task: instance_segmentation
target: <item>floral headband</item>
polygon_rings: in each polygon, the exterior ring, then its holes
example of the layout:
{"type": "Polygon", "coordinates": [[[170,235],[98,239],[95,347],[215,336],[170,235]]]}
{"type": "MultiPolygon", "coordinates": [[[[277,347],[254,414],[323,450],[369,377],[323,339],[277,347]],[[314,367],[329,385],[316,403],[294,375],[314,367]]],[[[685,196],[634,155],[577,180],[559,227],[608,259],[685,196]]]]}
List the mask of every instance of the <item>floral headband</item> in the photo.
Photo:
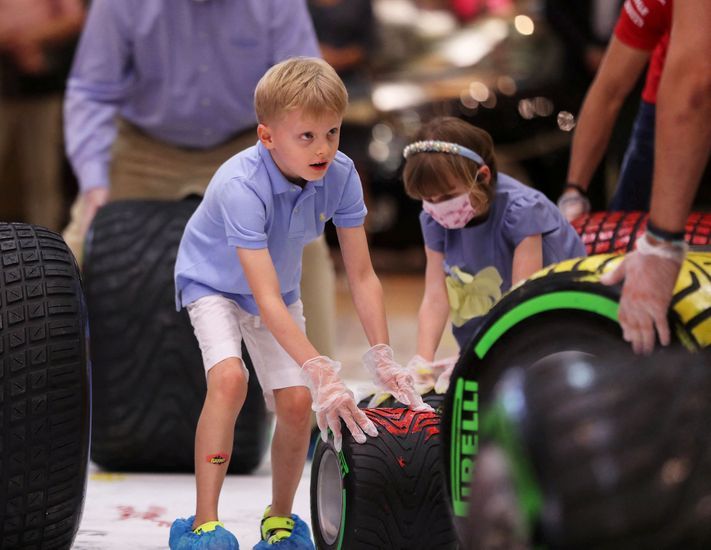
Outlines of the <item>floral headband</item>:
{"type": "Polygon", "coordinates": [[[412,143],[405,147],[403,153],[404,158],[408,158],[411,154],[426,152],[432,152],[452,154],[456,154],[468,158],[481,165],[487,165],[481,156],[470,149],[454,143],[435,140],[426,140],[412,143]]]}

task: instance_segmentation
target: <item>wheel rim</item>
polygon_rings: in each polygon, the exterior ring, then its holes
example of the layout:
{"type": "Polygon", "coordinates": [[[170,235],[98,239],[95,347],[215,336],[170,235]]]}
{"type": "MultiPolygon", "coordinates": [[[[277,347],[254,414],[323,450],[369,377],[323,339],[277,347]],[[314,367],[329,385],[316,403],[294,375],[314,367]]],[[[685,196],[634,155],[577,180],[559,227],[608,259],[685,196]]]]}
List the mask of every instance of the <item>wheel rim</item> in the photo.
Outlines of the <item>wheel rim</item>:
{"type": "Polygon", "coordinates": [[[317,491],[317,501],[318,519],[320,530],[325,542],[329,545],[333,545],[338,538],[342,527],[343,491],[339,460],[333,449],[329,448],[323,454],[319,465],[317,491]]]}

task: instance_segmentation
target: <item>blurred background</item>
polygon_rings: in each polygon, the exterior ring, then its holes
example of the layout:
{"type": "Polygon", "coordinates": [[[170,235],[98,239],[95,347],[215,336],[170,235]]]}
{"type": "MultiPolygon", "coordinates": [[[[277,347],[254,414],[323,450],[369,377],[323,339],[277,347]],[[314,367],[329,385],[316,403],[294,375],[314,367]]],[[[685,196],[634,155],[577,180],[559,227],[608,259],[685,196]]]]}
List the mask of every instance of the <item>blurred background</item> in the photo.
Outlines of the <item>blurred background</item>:
{"type": "MultiPolygon", "coordinates": [[[[418,222],[419,204],[405,196],[401,180],[402,150],[423,122],[436,115],[455,115],[487,130],[494,139],[500,170],[540,190],[555,202],[565,182],[572,135],[583,98],[596,72],[622,6],[621,0],[368,0],[356,1],[308,0],[324,58],[338,70],[350,91],[351,103],[343,127],[341,149],[354,160],[363,182],[369,214],[366,223],[375,268],[384,278],[391,316],[403,322],[392,328],[397,349],[408,357],[414,345],[415,316],[420,295],[425,257],[418,222]]],[[[78,186],[62,150],[61,97],[86,7],[85,1],[35,2],[0,0],[0,221],[26,221],[59,230],[65,227],[78,186]],[[29,36],[17,36],[16,29],[33,28],[29,36]],[[45,5],[61,4],[61,17],[45,5]]],[[[593,210],[604,210],[615,186],[643,84],[642,78],[621,111],[609,147],[589,189],[593,210]]],[[[361,334],[350,309],[347,287],[338,276],[339,348],[344,349],[351,333],[361,334]]],[[[694,210],[706,210],[711,202],[707,186],[702,185],[694,210]]],[[[457,351],[453,341],[444,341],[443,353],[457,351]]],[[[337,244],[332,226],[326,235],[333,250],[337,244]]],[[[332,254],[339,274],[340,254],[332,254]]]]}
{"type": "MultiPolygon", "coordinates": [[[[402,150],[423,122],[436,115],[459,116],[488,131],[494,139],[501,170],[538,189],[555,201],[565,181],[571,137],[582,100],[599,64],[623,2],[619,0],[588,0],[576,2],[557,0],[371,0],[343,3],[326,0],[309,0],[324,57],[339,70],[352,96],[340,147],[355,160],[362,179],[370,212],[367,222],[376,268],[392,271],[418,270],[425,264],[417,218],[420,207],[404,195],[400,178],[402,150]]],[[[40,40],[36,59],[28,61],[17,53],[17,44],[1,37],[30,16],[40,20],[52,14],[34,13],[24,1],[0,0],[0,194],[0,220],[25,221],[59,229],[68,221],[68,209],[78,187],[63,153],[59,103],[81,25],[68,21],[63,29],[46,30],[45,37],[27,37],[27,41],[40,40]],[[40,104],[42,124],[30,119],[28,108],[37,112],[40,104]],[[38,174],[37,163],[57,166],[38,174]],[[42,189],[36,179],[47,179],[42,189]],[[37,205],[53,201],[40,210],[37,205]]],[[[631,93],[617,124],[605,158],[591,187],[593,209],[604,209],[614,186],[639,100],[639,93],[631,93]]],[[[702,187],[697,201],[702,208],[710,202],[702,187]]],[[[82,10],[84,0],[62,0],[77,5],[82,10]]]]}

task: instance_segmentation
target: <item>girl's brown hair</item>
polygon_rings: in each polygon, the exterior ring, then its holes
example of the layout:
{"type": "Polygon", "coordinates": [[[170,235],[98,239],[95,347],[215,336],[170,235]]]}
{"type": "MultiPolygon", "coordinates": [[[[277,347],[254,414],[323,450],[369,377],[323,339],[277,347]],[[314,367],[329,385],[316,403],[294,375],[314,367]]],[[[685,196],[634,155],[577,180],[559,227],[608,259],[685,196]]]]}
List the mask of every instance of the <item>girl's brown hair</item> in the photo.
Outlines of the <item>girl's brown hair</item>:
{"type": "Polygon", "coordinates": [[[483,210],[488,208],[493,197],[498,172],[495,158],[493,140],[487,132],[455,117],[438,117],[425,124],[416,135],[415,141],[437,140],[454,143],[469,148],[481,156],[491,171],[491,180],[488,184],[475,179],[475,175],[480,165],[473,160],[457,154],[434,152],[412,153],[406,160],[403,175],[406,193],[412,198],[419,200],[437,195],[443,195],[450,192],[453,181],[462,181],[469,187],[471,197],[483,210]]]}

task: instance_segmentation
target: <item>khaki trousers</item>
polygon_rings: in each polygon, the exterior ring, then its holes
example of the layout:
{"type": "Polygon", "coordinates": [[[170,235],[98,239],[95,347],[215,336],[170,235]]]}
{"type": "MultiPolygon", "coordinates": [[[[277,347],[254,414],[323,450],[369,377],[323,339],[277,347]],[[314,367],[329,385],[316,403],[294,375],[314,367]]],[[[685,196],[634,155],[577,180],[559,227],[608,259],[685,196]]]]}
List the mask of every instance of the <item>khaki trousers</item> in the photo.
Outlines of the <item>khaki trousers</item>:
{"type": "MultiPolygon", "coordinates": [[[[243,133],[223,144],[208,150],[196,150],[174,147],[153,139],[128,123],[120,121],[117,138],[112,149],[110,201],[133,199],[179,200],[193,194],[202,196],[211,178],[219,166],[234,154],[257,143],[256,133],[253,129],[243,133]]],[[[303,268],[301,289],[307,336],[319,352],[325,355],[333,356],[335,328],[335,270],[325,238],[322,236],[305,247],[303,255],[303,268]]],[[[84,236],[80,233],[81,205],[78,197],[72,208],[70,222],[62,235],[81,265],[84,236]]]]}
{"type": "Polygon", "coordinates": [[[21,195],[22,219],[1,221],[22,221],[46,227],[54,231],[60,231],[64,209],[62,187],[62,98],[61,93],[47,97],[27,99],[4,99],[0,101],[0,202],[13,187],[19,187],[21,195]],[[18,186],[3,180],[8,172],[16,172],[20,179],[18,186]],[[13,170],[8,169],[11,162],[17,167],[13,170]]]}

